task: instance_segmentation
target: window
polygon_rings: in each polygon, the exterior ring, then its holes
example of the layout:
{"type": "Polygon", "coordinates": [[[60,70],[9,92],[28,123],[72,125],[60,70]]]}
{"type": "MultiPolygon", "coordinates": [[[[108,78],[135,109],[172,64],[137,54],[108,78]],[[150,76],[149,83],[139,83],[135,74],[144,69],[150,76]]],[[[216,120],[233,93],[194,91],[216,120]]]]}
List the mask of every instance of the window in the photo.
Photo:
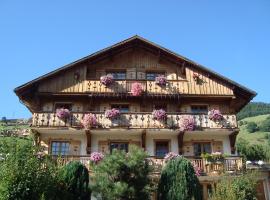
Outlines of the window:
{"type": "Polygon", "coordinates": [[[158,110],[162,109],[166,111],[167,109],[167,105],[163,104],[155,104],[153,107],[153,109],[158,110]]]}
{"type": "Polygon", "coordinates": [[[165,73],[163,72],[147,72],[146,75],[146,80],[155,80],[156,77],[160,75],[165,75],[165,73]]]}
{"type": "Polygon", "coordinates": [[[208,106],[206,105],[192,105],[191,108],[191,112],[194,113],[200,113],[207,114],[208,112],[208,106]]]}
{"type": "Polygon", "coordinates": [[[110,153],[111,151],[111,154],[113,149],[122,150],[126,152],[128,152],[128,143],[126,142],[111,142],[110,145],[110,153]]]}
{"type": "Polygon", "coordinates": [[[113,78],[116,80],[126,79],[126,72],[124,71],[108,71],[107,74],[112,74],[113,78]]]}
{"type": "Polygon", "coordinates": [[[112,107],[110,108],[115,108],[119,110],[120,110],[121,113],[124,113],[129,112],[129,105],[127,104],[114,104],[110,106],[112,107]]]}
{"type": "Polygon", "coordinates": [[[72,104],[70,103],[55,103],[55,110],[61,108],[63,108],[67,109],[71,111],[72,109],[72,104]]]}
{"type": "Polygon", "coordinates": [[[169,151],[169,141],[156,141],[156,150],[155,154],[157,157],[161,157],[163,158],[169,151]]]}
{"type": "Polygon", "coordinates": [[[53,141],[51,144],[51,154],[54,155],[68,155],[69,153],[69,146],[70,146],[69,142],[63,142],[57,141],[53,141]]]}
{"type": "Polygon", "coordinates": [[[201,154],[206,153],[210,153],[212,152],[211,143],[195,143],[193,144],[194,150],[194,155],[197,156],[201,156],[201,154]]]}

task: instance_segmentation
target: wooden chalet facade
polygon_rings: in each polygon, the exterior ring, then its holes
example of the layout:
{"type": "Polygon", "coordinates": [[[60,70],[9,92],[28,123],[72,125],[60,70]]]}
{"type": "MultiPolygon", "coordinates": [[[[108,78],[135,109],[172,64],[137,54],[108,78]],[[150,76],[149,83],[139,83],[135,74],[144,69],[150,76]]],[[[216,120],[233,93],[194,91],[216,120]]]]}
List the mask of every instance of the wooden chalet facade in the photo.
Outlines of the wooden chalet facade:
{"type": "Polygon", "coordinates": [[[169,152],[179,153],[187,157],[198,166],[200,166],[205,176],[200,177],[205,194],[217,176],[211,176],[213,169],[209,168],[200,156],[203,153],[219,152],[230,155],[225,161],[221,169],[234,174],[242,171],[242,159],[235,154],[235,140],[239,131],[235,114],[254,97],[256,93],[192,61],[138,36],[135,36],[83,58],[47,74],[16,88],[15,92],[22,103],[26,105],[33,114],[32,131],[36,136],[38,144],[42,146],[46,153],[54,155],[61,154],[66,161],[72,159],[87,163],[90,153],[96,151],[109,152],[114,148],[128,150],[129,145],[134,144],[139,146],[146,150],[151,156],[150,161],[158,168],[163,165],[163,156],[169,152]],[[96,116],[97,125],[86,131],[81,125],[81,121],[86,113],[91,113],[96,116]],[[180,131],[179,124],[183,116],[190,116],[194,119],[195,129],[191,131],[180,131]],[[162,109],[166,111],[168,117],[162,121],[155,120],[151,112],[155,109],[162,109]],[[208,113],[211,109],[219,109],[223,116],[222,120],[216,122],[210,119],[208,113]],[[120,109],[120,116],[113,120],[106,118],[105,111],[112,108],[120,109]],[[56,114],[56,108],[65,108],[70,110],[70,116],[64,120],[59,119],[56,114]],[[144,92],[139,96],[132,95],[131,89],[134,82],[140,83],[144,92]],[[110,86],[106,86],[100,82],[100,77],[109,74],[113,75],[114,81],[110,86]],[[160,75],[166,76],[167,82],[165,86],[160,86],[155,82],[155,78],[160,75]]]}

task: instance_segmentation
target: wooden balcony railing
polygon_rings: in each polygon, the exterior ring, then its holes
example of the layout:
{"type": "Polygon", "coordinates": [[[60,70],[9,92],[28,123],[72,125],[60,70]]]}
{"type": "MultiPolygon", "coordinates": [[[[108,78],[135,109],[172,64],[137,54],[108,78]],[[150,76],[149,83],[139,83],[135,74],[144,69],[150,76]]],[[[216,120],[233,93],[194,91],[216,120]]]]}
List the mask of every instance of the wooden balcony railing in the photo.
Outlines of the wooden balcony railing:
{"type": "MultiPolygon", "coordinates": [[[[224,162],[217,164],[212,163],[212,164],[207,163],[203,158],[185,157],[192,162],[191,163],[199,168],[202,175],[210,175],[216,173],[218,174],[223,173],[237,173],[242,172],[243,166],[242,157],[232,156],[230,157],[226,157],[224,161],[224,162]]],[[[90,167],[90,156],[64,156],[62,157],[54,157],[58,164],[62,166],[72,161],[78,161],[85,165],[87,168],[91,170],[90,167]]],[[[146,158],[149,162],[149,163],[153,168],[153,172],[156,173],[160,173],[162,169],[166,164],[165,160],[161,158],[151,157],[146,158]]]]}
{"type": "MultiPolygon", "coordinates": [[[[176,113],[167,113],[167,119],[163,122],[153,119],[153,115],[150,113],[143,112],[129,113],[121,113],[117,119],[111,120],[107,119],[104,113],[98,112],[94,112],[97,119],[97,126],[92,128],[132,128],[136,129],[141,128],[162,128],[175,129],[179,128],[180,118],[189,115],[193,116],[195,123],[196,129],[207,128],[236,128],[237,126],[236,115],[223,115],[224,119],[218,123],[210,120],[208,114],[198,114],[176,113]]],[[[46,112],[42,112],[40,113],[33,113],[33,119],[32,126],[37,127],[77,127],[77,128],[81,127],[81,121],[86,113],[80,112],[73,112],[69,118],[63,121],[56,116],[56,113],[46,112]]]]}

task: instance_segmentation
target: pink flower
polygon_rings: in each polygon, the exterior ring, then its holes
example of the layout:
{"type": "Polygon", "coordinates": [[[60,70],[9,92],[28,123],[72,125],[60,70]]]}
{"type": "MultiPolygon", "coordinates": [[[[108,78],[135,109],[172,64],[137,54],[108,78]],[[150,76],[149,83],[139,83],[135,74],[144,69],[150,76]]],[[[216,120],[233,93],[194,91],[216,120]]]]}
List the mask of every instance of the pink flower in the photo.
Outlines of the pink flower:
{"type": "Polygon", "coordinates": [[[102,76],[100,77],[100,81],[103,85],[107,86],[111,85],[114,81],[113,76],[114,75],[108,74],[104,76],[102,76]]]}
{"type": "Polygon", "coordinates": [[[219,121],[223,119],[223,117],[220,111],[221,110],[216,109],[212,109],[212,110],[208,112],[209,118],[210,120],[215,121],[219,121]]]}
{"type": "Polygon", "coordinates": [[[190,115],[185,115],[187,116],[182,116],[179,121],[180,131],[193,131],[195,127],[195,122],[194,118],[190,115]]]}
{"type": "Polygon", "coordinates": [[[97,122],[97,120],[95,116],[96,115],[94,115],[90,113],[85,115],[84,114],[83,120],[82,118],[81,123],[85,129],[89,129],[94,126],[96,126],[97,122]]]}
{"type": "Polygon", "coordinates": [[[152,113],[152,114],[154,118],[155,119],[161,121],[166,120],[167,114],[166,116],[166,111],[162,109],[158,109],[160,110],[154,110],[152,113]]]}
{"type": "Polygon", "coordinates": [[[120,115],[120,111],[117,109],[114,108],[110,110],[106,110],[105,113],[105,117],[111,120],[116,118],[120,115]]]}
{"type": "Polygon", "coordinates": [[[179,154],[172,152],[168,152],[170,153],[166,154],[164,158],[165,162],[169,162],[168,161],[176,158],[180,156],[179,154]]]}
{"type": "Polygon", "coordinates": [[[101,161],[103,160],[104,156],[102,153],[97,152],[93,152],[92,154],[91,152],[90,159],[91,161],[96,164],[101,161]]]}
{"type": "Polygon", "coordinates": [[[202,172],[201,168],[194,163],[192,163],[194,170],[196,176],[200,176],[202,172]]]}
{"type": "Polygon", "coordinates": [[[160,75],[155,78],[155,83],[160,86],[165,86],[167,82],[167,80],[165,76],[164,75],[160,75]]]}
{"type": "Polygon", "coordinates": [[[62,108],[58,108],[60,109],[56,109],[56,115],[59,119],[64,120],[68,118],[69,118],[70,114],[70,111],[68,109],[62,108]]]}
{"type": "Polygon", "coordinates": [[[132,83],[131,88],[131,92],[133,96],[138,96],[142,95],[143,91],[143,88],[141,83],[135,82],[136,83],[132,83]]]}

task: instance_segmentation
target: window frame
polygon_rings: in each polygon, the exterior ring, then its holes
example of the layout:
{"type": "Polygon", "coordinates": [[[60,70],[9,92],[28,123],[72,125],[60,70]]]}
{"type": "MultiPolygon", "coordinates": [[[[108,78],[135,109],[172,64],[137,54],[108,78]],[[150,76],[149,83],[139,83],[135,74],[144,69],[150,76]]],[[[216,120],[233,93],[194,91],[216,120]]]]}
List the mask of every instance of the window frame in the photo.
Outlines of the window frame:
{"type": "Polygon", "coordinates": [[[112,148],[111,147],[112,144],[119,144],[117,145],[122,144],[127,145],[127,149],[121,149],[117,148],[119,150],[124,150],[127,154],[129,151],[129,145],[130,145],[128,141],[110,141],[109,144],[109,150],[111,154],[113,150],[114,149],[116,148],[112,148]]]}
{"type": "Polygon", "coordinates": [[[145,74],[145,80],[150,81],[155,81],[155,79],[158,75],[162,75],[166,76],[166,71],[146,71],[145,74]],[[148,79],[148,74],[154,74],[153,80],[152,78],[150,79],[148,79]]]}
{"type": "Polygon", "coordinates": [[[106,70],[106,74],[112,74],[115,81],[116,80],[127,80],[127,70],[123,69],[118,69],[120,70],[106,70]],[[118,74],[116,73],[122,74],[120,73],[125,74],[125,77],[123,78],[119,78],[116,76],[115,78],[114,74],[118,74]]]}
{"type": "Polygon", "coordinates": [[[166,154],[170,152],[171,150],[171,140],[167,139],[156,139],[158,140],[154,140],[154,153],[155,157],[160,158],[164,158],[166,154]],[[157,143],[165,143],[166,142],[168,146],[167,153],[163,156],[158,156],[157,153],[157,143]]]}
{"type": "Polygon", "coordinates": [[[190,104],[190,109],[191,113],[200,114],[208,114],[209,110],[209,105],[207,104],[192,104],[191,106],[190,104]],[[206,109],[204,113],[204,111],[195,111],[197,112],[192,111],[192,107],[199,107],[197,108],[202,107],[204,107],[205,105],[206,109]]]}
{"type": "Polygon", "coordinates": [[[62,108],[64,107],[58,107],[57,104],[63,104],[70,105],[70,107],[69,111],[72,111],[73,105],[73,103],[71,102],[54,102],[54,111],[56,111],[56,109],[62,108]]]}
{"type": "Polygon", "coordinates": [[[122,113],[129,113],[130,111],[130,105],[126,103],[120,104],[122,103],[111,103],[110,105],[111,109],[113,108],[120,109],[118,110],[122,113]],[[122,110],[121,109],[122,106],[127,106],[128,107],[128,111],[127,112],[122,110]],[[115,106],[117,107],[112,107],[115,106]]]}
{"type": "Polygon", "coordinates": [[[66,140],[53,140],[51,141],[50,142],[50,154],[53,156],[65,156],[69,155],[70,151],[71,142],[66,140]],[[58,154],[53,154],[54,150],[53,152],[53,143],[60,143],[59,150],[58,149],[58,154]],[[68,144],[68,151],[64,153],[66,153],[67,154],[62,154],[62,145],[63,143],[68,144]]]}
{"type": "Polygon", "coordinates": [[[199,142],[201,141],[199,141],[195,141],[197,142],[193,142],[192,147],[193,145],[193,153],[195,157],[201,157],[201,154],[208,153],[210,153],[211,154],[213,150],[213,147],[212,142],[208,141],[199,142]],[[206,152],[202,151],[203,147],[202,149],[202,145],[205,145],[208,144],[210,145],[210,152],[206,152]],[[195,149],[195,145],[198,144],[200,145],[201,153],[200,155],[196,155],[195,149]]]}

